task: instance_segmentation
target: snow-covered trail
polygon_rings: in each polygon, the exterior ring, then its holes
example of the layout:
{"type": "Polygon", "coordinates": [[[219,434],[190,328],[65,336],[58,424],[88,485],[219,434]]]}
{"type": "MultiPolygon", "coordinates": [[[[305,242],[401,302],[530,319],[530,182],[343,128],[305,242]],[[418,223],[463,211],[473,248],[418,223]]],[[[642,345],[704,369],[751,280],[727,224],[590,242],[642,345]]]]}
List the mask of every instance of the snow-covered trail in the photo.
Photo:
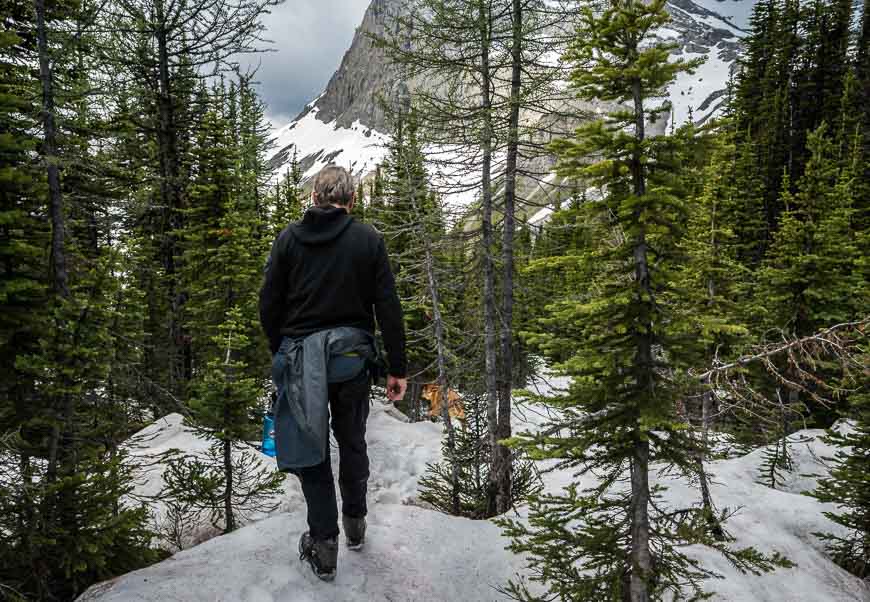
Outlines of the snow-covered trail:
{"type": "Polygon", "coordinates": [[[494,587],[503,586],[522,566],[518,559],[492,543],[500,538],[498,527],[488,522],[449,517],[420,507],[390,504],[376,504],[371,511],[366,549],[359,552],[347,551],[341,543],[337,578],[332,584],[319,581],[299,559],[296,548],[299,535],[305,528],[304,513],[283,514],[251,525],[234,533],[213,539],[192,549],[181,552],[164,562],[92,588],[81,600],[98,600],[102,602],[163,601],[279,602],[424,601],[447,600],[459,602],[506,599],[494,587]]]}
{"type": "MultiPolygon", "coordinates": [[[[79,599],[93,602],[128,601],[240,602],[377,601],[471,602],[509,599],[498,590],[511,579],[526,573],[523,559],[505,550],[509,542],[493,523],[448,516],[416,505],[417,483],[428,462],[440,460],[441,427],[432,423],[409,424],[398,419],[395,409],[376,401],[368,424],[368,439],[371,462],[369,533],[366,550],[353,553],[341,547],[336,582],[320,583],[297,557],[297,541],[306,527],[304,503],[295,478],[289,477],[280,509],[272,516],[178,553],[161,563],[96,586],[79,599]]],[[[795,473],[783,489],[775,491],[756,483],[762,450],[740,457],[709,463],[714,500],[719,508],[740,509],[726,525],[737,547],[754,546],[767,553],[778,551],[798,565],[761,576],[740,574],[718,554],[696,546],[688,552],[724,577],[705,584],[719,602],[843,602],[870,601],[870,589],[831,562],[814,533],[835,528],[821,513],[830,508],[803,494],[815,486],[815,475],[825,471],[820,459],[833,451],[820,439],[822,431],[803,431],[793,436],[795,473]]],[[[203,444],[181,426],[179,419],[166,419],[146,429],[152,452],[172,447],[195,449],[203,444]]],[[[677,507],[697,504],[699,492],[680,481],[658,479],[669,488],[663,497],[677,507]]],[[[539,427],[548,410],[534,406],[519,409],[515,418],[533,430],[539,427]]],[[[576,479],[570,469],[544,474],[545,489],[554,493],[576,479]]],[[[152,473],[140,487],[159,490],[159,472],[152,473]]],[[[543,385],[541,393],[565,385],[557,380],[543,385]]]]}

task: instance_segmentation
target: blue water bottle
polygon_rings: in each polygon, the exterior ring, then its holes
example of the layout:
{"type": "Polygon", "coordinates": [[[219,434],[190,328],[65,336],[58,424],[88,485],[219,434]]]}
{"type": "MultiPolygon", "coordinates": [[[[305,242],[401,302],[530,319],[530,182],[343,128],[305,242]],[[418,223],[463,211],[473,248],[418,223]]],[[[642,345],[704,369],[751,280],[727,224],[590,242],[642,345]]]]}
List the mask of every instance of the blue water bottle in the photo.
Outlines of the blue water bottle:
{"type": "Polygon", "coordinates": [[[276,457],[276,451],[274,417],[271,412],[265,414],[264,418],[262,447],[261,449],[262,453],[270,457],[276,457]]]}

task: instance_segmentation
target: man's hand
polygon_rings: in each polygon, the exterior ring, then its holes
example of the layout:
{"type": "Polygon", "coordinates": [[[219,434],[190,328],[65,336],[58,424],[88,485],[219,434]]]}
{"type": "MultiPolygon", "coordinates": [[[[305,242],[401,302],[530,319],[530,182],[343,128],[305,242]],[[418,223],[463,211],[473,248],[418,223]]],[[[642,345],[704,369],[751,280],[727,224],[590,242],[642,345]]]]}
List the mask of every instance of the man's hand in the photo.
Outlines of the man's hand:
{"type": "Polygon", "coordinates": [[[399,378],[388,374],[386,386],[388,398],[392,401],[399,401],[403,399],[407,388],[407,378],[399,378]]]}

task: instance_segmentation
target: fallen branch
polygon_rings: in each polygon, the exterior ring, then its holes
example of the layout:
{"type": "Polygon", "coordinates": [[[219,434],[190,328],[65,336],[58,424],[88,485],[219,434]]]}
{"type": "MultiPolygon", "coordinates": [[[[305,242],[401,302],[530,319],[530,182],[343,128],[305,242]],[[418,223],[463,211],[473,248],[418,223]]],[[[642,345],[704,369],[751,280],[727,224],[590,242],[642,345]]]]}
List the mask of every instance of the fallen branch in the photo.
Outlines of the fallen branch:
{"type": "MultiPolygon", "coordinates": [[[[789,340],[779,344],[763,346],[758,352],[743,356],[731,362],[721,364],[696,376],[700,380],[710,379],[715,376],[780,354],[804,347],[811,343],[817,343],[826,346],[831,346],[845,350],[850,340],[839,337],[842,332],[859,331],[863,337],[866,330],[870,325],[870,315],[860,320],[838,324],[825,329],[806,337],[789,340]]],[[[854,345],[853,340],[848,346],[854,345]]]]}

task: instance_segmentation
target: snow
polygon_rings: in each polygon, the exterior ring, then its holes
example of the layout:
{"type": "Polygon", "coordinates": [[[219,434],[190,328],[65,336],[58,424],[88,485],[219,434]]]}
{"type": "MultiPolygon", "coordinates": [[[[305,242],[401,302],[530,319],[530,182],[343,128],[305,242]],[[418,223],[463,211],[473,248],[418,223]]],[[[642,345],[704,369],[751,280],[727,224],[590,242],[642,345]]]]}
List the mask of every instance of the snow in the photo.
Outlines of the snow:
{"type": "Polygon", "coordinates": [[[697,58],[707,58],[706,62],[696,69],[694,75],[684,72],[679,74],[669,90],[669,97],[674,109],[674,120],[677,127],[688,122],[690,108],[696,123],[712,114],[723,99],[713,100],[707,107],[701,108],[705,101],[714,93],[718,91],[723,91],[729,78],[731,63],[721,58],[721,52],[717,46],[710,51],[708,55],[686,53],[679,57],[689,60],[697,58]]]}
{"type": "MultiPolygon", "coordinates": [[[[669,10],[681,21],[693,22],[711,34],[716,30],[716,39],[723,40],[705,52],[689,52],[677,54],[674,58],[703,58],[707,61],[692,74],[681,73],[670,87],[669,97],[674,107],[674,117],[677,127],[686,122],[691,107],[696,123],[702,123],[709,119],[721,106],[723,99],[710,97],[716,93],[723,94],[731,74],[732,60],[722,59],[726,54],[733,59],[734,44],[747,33],[751,16],[756,0],[687,0],[692,6],[684,4],[685,8],[670,3],[669,10]]],[[[663,28],[657,32],[657,37],[664,40],[678,39],[682,34],[672,28],[663,28]]],[[[701,39],[700,46],[708,45],[701,39]]]]}
{"type": "Polygon", "coordinates": [[[660,27],[656,32],[657,37],[663,40],[677,40],[680,38],[681,34],[677,31],[673,29],[665,27],[660,27]]]}
{"type": "MultiPolygon", "coordinates": [[[[317,117],[319,109],[315,106],[316,98],[301,118],[278,130],[273,134],[275,154],[295,145],[299,162],[309,157],[314,157],[313,163],[303,174],[303,180],[312,177],[328,164],[333,163],[347,168],[357,177],[362,177],[371,172],[388,157],[389,135],[379,132],[364,125],[357,119],[350,128],[340,127],[334,122],[325,123],[317,117]]],[[[424,150],[432,163],[426,167],[430,173],[433,188],[440,193],[446,210],[450,213],[459,213],[474,203],[478,195],[480,176],[473,170],[469,170],[463,156],[464,151],[449,145],[431,145],[424,150]]],[[[280,173],[289,169],[289,162],[281,167],[280,173]]],[[[496,155],[492,160],[497,164],[500,155],[496,155]]],[[[286,152],[288,157],[292,156],[292,148],[286,152]]]]}
{"type": "Polygon", "coordinates": [[[536,212],[529,218],[528,223],[531,225],[537,226],[541,224],[555,212],[551,207],[543,207],[536,212]]]}
{"type": "Polygon", "coordinates": [[[489,522],[446,517],[434,511],[411,506],[380,504],[370,516],[365,551],[353,552],[340,547],[339,568],[335,582],[330,584],[319,582],[299,560],[296,548],[298,535],[305,529],[304,513],[284,514],[255,524],[229,535],[214,539],[194,549],[182,552],[164,562],[91,589],[80,600],[108,602],[150,601],[269,602],[337,602],[395,600],[434,600],[477,601],[505,599],[495,590],[521,569],[522,562],[503,549],[491,545],[500,538],[498,527],[489,522]]]}
{"type": "MultiPolygon", "coordinates": [[[[163,562],[92,588],[80,599],[90,601],[238,601],[242,602],[396,600],[508,600],[499,590],[510,579],[525,575],[524,559],[505,550],[509,542],[492,522],[451,517],[416,505],[417,483],[428,463],[441,459],[441,426],[431,422],[408,424],[392,406],[375,400],[367,430],[371,463],[369,533],[366,550],[356,553],[340,548],[338,577],[333,585],[319,582],[297,558],[297,538],[305,528],[305,509],[295,477],[289,477],[281,510],[270,517],[178,553],[163,562]]],[[[717,553],[696,546],[689,553],[723,576],[704,585],[715,594],[713,600],[735,602],[809,602],[870,600],[867,587],[831,562],[814,533],[838,530],[821,512],[833,508],[805,495],[826,470],[824,461],[834,450],[822,441],[822,430],[805,430],[790,436],[795,469],[782,490],[774,490],[755,482],[764,450],[756,450],[746,455],[708,463],[713,498],[718,508],[738,511],[725,526],[739,547],[751,545],[768,554],[778,550],[798,566],[761,576],[741,575],[717,553]]],[[[136,453],[153,455],[175,447],[197,452],[207,445],[183,426],[180,416],[172,415],[154,424],[136,436],[136,453]]],[[[538,399],[530,401],[518,394],[514,411],[515,431],[539,431],[553,411],[538,399]]],[[[663,497],[670,505],[684,507],[697,503],[700,493],[684,482],[660,476],[655,480],[668,487],[663,497]]],[[[546,396],[567,388],[568,380],[545,371],[528,386],[530,393],[546,396]]],[[[576,480],[572,470],[553,470],[542,474],[547,491],[555,493],[576,480]]],[[[138,493],[159,491],[159,474],[154,473],[140,486],[138,493]]],[[[521,506],[519,516],[524,520],[529,509],[521,506]]]]}
{"type": "MultiPolygon", "coordinates": [[[[711,492],[719,507],[740,508],[739,512],[726,523],[726,529],[737,538],[737,544],[743,546],[752,545],[765,552],[778,551],[797,564],[797,568],[781,570],[758,577],[737,575],[723,558],[710,550],[694,549],[692,555],[703,560],[705,565],[723,574],[726,578],[709,583],[708,587],[717,591],[716,600],[801,601],[811,602],[824,601],[870,600],[870,591],[858,580],[831,563],[814,533],[838,531],[837,527],[822,515],[822,511],[834,508],[803,494],[815,488],[818,476],[825,472],[822,458],[832,456],[833,449],[821,441],[822,430],[807,430],[792,435],[794,471],[783,490],[775,490],[754,482],[761,460],[762,449],[742,457],[710,463],[713,481],[711,492]]],[[[669,483],[668,498],[688,498],[695,493],[684,485],[669,483]]]]}
{"type": "Polygon", "coordinates": [[[297,149],[299,162],[310,156],[315,156],[314,164],[304,172],[303,178],[308,178],[314,175],[330,162],[347,168],[356,175],[360,176],[374,170],[375,166],[383,161],[386,156],[386,136],[364,125],[359,121],[354,122],[350,128],[339,127],[335,122],[326,123],[317,118],[319,109],[311,103],[307,112],[299,119],[276,131],[274,135],[276,152],[283,150],[292,145],[297,149]]]}
{"type": "MultiPolygon", "coordinates": [[[[369,483],[369,501],[378,504],[416,504],[418,478],[425,472],[427,464],[441,460],[441,429],[439,425],[427,422],[408,424],[396,418],[402,414],[391,405],[375,401],[372,407],[367,428],[371,476],[369,483]]],[[[204,452],[210,444],[183,425],[183,416],[172,414],[147,427],[132,437],[128,448],[134,460],[139,460],[143,467],[137,476],[133,498],[148,499],[153,516],[153,525],[158,528],[164,525],[166,508],[159,495],[163,485],[164,466],[159,457],[173,449],[194,453],[204,452]]],[[[304,507],[304,498],[297,479],[288,474],[277,512],[297,512],[304,507]]],[[[186,546],[199,543],[215,535],[213,527],[208,524],[187,525],[186,546]]],[[[276,461],[250,448],[235,453],[253,454],[261,466],[276,468],[276,461]]],[[[334,468],[339,465],[336,443],[332,438],[332,461],[334,468]]]]}

